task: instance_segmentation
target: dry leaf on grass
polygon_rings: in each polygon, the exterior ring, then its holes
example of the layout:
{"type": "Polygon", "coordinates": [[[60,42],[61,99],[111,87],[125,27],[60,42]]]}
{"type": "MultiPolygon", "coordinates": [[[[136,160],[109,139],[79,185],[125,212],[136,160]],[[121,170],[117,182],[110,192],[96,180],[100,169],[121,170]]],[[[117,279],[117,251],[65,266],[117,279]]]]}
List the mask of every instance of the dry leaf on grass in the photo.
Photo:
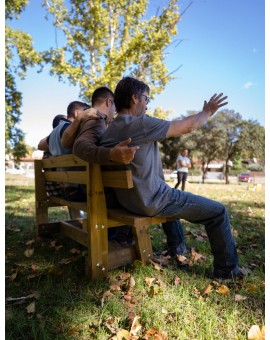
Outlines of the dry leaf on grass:
{"type": "Polygon", "coordinates": [[[203,291],[202,289],[200,293],[202,297],[203,296],[210,294],[212,292],[212,288],[211,284],[207,284],[203,289],[203,291]]]}
{"type": "Polygon", "coordinates": [[[236,294],[235,296],[235,300],[236,302],[245,300],[248,298],[245,296],[243,296],[239,294],[236,294]]]}
{"type": "Polygon", "coordinates": [[[123,273],[119,275],[119,277],[120,279],[125,281],[126,280],[130,278],[131,274],[129,273],[123,273]]]}
{"type": "Polygon", "coordinates": [[[68,264],[74,261],[74,258],[65,258],[61,260],[57,263],[62,264],[68,264]]]}
{"type": "Polygon", "coordinates": [[[218,293],[224,295],[228,295],[229,293],[229,289],[226,285],[222,285],[215,291],[218,293]]]}
{"type": "Polygon", "coordinates": [[[31,257],[34,253],[34,249],[33,248],[29,249],[31,248],[27,249],[26,249],[24,253],[25,256],[27,257],[31,257]]]}
{"type": "Polygon", "coordinates": [[[139,317],[137,316],[135,316],[133,321],[132,324],[130,332],[130,335],[134,335],[134,336],[138,335],[138,334],[140,331],[142,327],[139,323],[139,317]]]}
{"type": "Polygon", "coordinates": [[[254,284],[249,283],[244,286],[244,287],[246,291],[253,292],[257,291],[258,287],[254,284]]]}
{"type": "Polygon", "coordinates": [[[27,313],[35,313],[35,301],[33,302],[26,307],[27,313]]]}
{"type": "Polygon", "coordinates": [[[129,279],[129,283],[128,287],[129,289],[133,289],[136,283],[135,284],[135,280],[133,276],[132,275],[129,279]]]}
{"type": "Polygon", "coordinates": [[[186,257],[182,255],[176,255],[176,258],[179,264],[180,265],[184,266],[188,264],[189,261],[188,261],[187,257],[186,257]]]}
{"type": "Polygon", "coordinates": [[[155,282],[156,279],[154,278],[150,278],[146,277],[145,280],[146,284],[149,286],[154,282],[155,282]]]}
{"type": "Polygon", "coordinates": [[[124,340],[129,340],[130,338],[130,332],[124,329],[122,329],[116,333],[116,337],[111,338],[113,339],[120,340],[126,339],[124,340]]]}
{"type": "Polygon", "coordinates": [[[181,283],[181,279],[176,275],[174,279],[174,283],[176,286],[180,284],[181,283]]]}
{"type": "Polygon", "coordinates": [[[74,254],[80,254],[80,250],[75,248],[73,248],[69,250],[69,253],[74,254]]]}
{"type": "Polygon", "coordinates": [[[27,245],[33,245],[31,244],[35,243],[35,239],[34,241],[33,239],[28,241],[24,244],[27,245]]]}
{"type": "Polygon", "coordinates": [[[264,326],[252,325],[248,332],[248,340],[264,340],[265,338],[265,328],[264,326]]]}
{"type": "Polygon", "coordinates": [[[161,266],[155,262],[151,260],[148,262],[150,262],[154,269],[162,272],[163,270],[161,266]]]}

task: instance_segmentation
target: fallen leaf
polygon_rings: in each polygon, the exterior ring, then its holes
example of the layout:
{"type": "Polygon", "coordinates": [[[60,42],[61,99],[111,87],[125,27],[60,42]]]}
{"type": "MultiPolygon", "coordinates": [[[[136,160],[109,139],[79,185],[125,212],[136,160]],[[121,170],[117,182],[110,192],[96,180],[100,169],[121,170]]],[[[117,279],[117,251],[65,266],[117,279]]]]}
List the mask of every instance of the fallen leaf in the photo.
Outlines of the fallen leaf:
{"type": "Polygon", "coordinates": [[[155,280],[155,278],[150,278],[146,277],[145,280],[146,283],[149,287],[155,280]]]}
{"type": "Polygon", "coordinates": [[[32,264],[31,267],[32,270],[35,271],[40,268],[39,267],[37,264],[32,264]]]}
{"type": "Polygon", "coordinates": [[[73,248],[69,250],[69,253],[74,254],[80,254],[80,250],[75,248],[73,248]]]}
{"type": "Polygon", "coordinates": [[[168,340],[168,336],[166,332],[161,331],[161,332],[158,333],[154,335],[154,340],[168,340]]]}
{"type": "Polygon", "coordinates": [[[215,291],[218,292],[220,294],[224,295],[228,295],[229,293],[229,289],[226,285],[222,285],[215,291]]]}
{"type": "Polygon", "coordinates": [[[26,242],[25,245],[30,245],[36,242],[34,241],[36,240],[30,240],[26,242]]]}
{"type": "Polygon", "coordinates": [[[247,284],[246,284],[244,288],[248,291],[250,292],[254,292],[257,291],[258,287],[254,284],[249,283],[247,284]]]}
{"type": "Polygon", "coordinates": [[[176,275],[174,279],[174,283],[176,286],[180,284],[181,280],[177,275],[176,275]]]}
{"type": "Polygon", "coordinates": [[[27,313],[35,313],[35,301],[33,302],[26,307],[27,313]]]}
{"type": "Polygon", "coordinates": [[[209,285],[206,285],[204,289],[200,292],[202,296],[204,296],[210,294],[212,292],[212,288],[211,284],[207,284],[209,285]]]}
{"type": "Polygon", "coordinates": [[[179,264],[183,266],[187,265],[188,264],[188,260],[187,257],[186,257],[182,255],[176,255],[176,258],[179,264]]]}
{"type": "Polygon", "coordinates": [[[13,281],[16,279],[17,275],[17,270],[15,273],[10,276],[10,280],[13,281]]]}
{"type": "Polygon", "coordinates": [[[55,247],[56,246],[56,242],[58,241],[55,240],[50,242],[50,246],[48,247],[55,247]]]}
{"type": "Polygon", "coordinates": [[[248,332],[248,339],[251,340],[264,340],[265,338],[265,328],[264,326],[252,325],[248,332]]]}
{"type": "Polygon", "coordinates": [[[132,298],[132,296],[130,295],[124,295],[124,299],[127,301],[130,301],[132,298]]]}
{"type": "Polygon", "coordinates": [[[65,258],[61,260],[57,263],[62,264],[68,264],[74,261],[74,259],[72,258],[65,258]]]}
{"type": "Polygon", "coordinates": [[[159,330],[157,330],[153,328],[149,329],[146,333],[146,335],[153,335],[159,332],[157,331],[159,330]]]}
{"type": "Polygon", "coordinates": [[[135,284],[135,280],[133,276],[131,276],[129,280],[129,289],[130,289],[134,288],[135,284]]]}
{"type": "Polygon", "coordinates": [[[119,285],[113,284],[109,286],[110,290],[113,291],[120,291],[121,289],[119,285]]]}
{"type": "Polygon", "coordinates": [[[130,332],[124,329],[122,329],[116,333],[116,339],[118,340],[122,340],[124,339],[129,340],[130,338],[130,332]]]}
{"type": "Polygon", "coordinates": [[[24,253],[25,256],[27,257],[31,257],[34,253],[34,249],[33,248],[29,249],[31,248],[27,249],[26,249],[24,253]]]}
{"type": "Polygon", "coordinates": [[[162,271],[163,271],[162,267],[158,264],[151,260],[149,262],[151,263],[155,270],[162,271]]]}
{"type": "Polygon", "coordinates": [[[236,294],[235,297],[235,301],[242,301],[247,299],[247,297],[245,296],[239,295],[241,294],[236,294]]]}
{"type": "Polygon", "coordinates": [[[132,275],[129,273],[122,273],[124,274],[120,274],[119,277],[121,280],[125,280],[130,279],[128,278],[132,275]]]}
{"type": "Polygon", "coordinates": [[[139,323],[139,318],[140,317],[136,316],[135,317],[132,324],[130,332],[130,335],[137,335],[140,331],[142,327],[139,323]]]}

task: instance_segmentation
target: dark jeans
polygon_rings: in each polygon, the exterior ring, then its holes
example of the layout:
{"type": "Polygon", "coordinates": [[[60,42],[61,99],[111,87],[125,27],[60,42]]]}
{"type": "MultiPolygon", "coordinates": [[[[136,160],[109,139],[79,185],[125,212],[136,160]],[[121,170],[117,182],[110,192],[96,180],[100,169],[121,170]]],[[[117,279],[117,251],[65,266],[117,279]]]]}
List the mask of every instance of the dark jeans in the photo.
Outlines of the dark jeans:
{"type": "Polygon", "coordinates": [[[238,257],[235,242],[231,230],[228,214],[226,208],[220,203],[203,197],[179,190],[172,189],[170,200],[166,206],[159,215],[162,216],[169,216],[184,219],[195,224],[204,224],[210,243],[212,253],[214,257],[214,273],[218,275],[234,273],[238,272],[238,257]]]}
{"type": "Polygon", "coordinates": [[[175,256],[176,254],[181,255],[179,254],[184,254],[187,249],[184,238],[184,235],[182,225],[179,220],[174,221],[162,223],[162,226],[163,230],[167,237],[167,245],[171,256],[175,256]]]}
{"type": "MultiPolygon", "coordinates": [[[[162,226],[165,233],[167,237],[167,243],[170,254],[173,256],[177,254],[182,254],[185,252],[186,248],[182,226],[179,220],[176,221],[163,223],[162,226]]],[[[121,227],[108,228],[108,240],[114,240],[131,242],[132,240],[130,235],[131,233],[131,226],[123,226],[121,227]]],[[[64,198],[75,202],[86,201],[86,194],[83,186],[79,185],[76,187],[71,187],[71,189],[65,191],[64,198]]],[[[108,208],[121,208],[121,206],[118,202],[116,197],[113,191],[107,188],[105,190],[106,203],[108,208]]]]}
{"type": "Polygon", "coordinates": [[[175,188],[176,190],[182,181],[182,185],[181,190],[184,191],[185,189],[185,184],[187,179],[188,173],[186,172],[181,172],[177,171],[177,177],[178,181],[176,185],[175,184],[175,188]]]}

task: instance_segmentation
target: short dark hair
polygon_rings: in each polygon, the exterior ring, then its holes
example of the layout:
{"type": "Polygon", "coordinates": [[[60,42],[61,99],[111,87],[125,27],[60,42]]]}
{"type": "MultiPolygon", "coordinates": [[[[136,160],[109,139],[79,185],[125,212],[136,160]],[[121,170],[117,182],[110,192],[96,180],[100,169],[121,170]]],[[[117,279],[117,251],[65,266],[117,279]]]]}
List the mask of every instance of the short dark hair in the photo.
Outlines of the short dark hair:
{"type": "Polygon", "coordinates": [[[61,120],[62,119],[64,118],[65,120],[66,116],[64,115],[56,115],[54,118],[52,123],[53,129],[58,126],[61,120]]]}
{"type": "Polygon", "coordinates": [[[85,103],[78,101],[74,101],[70,103],[67,108],[67,118],[73,117],[76,110],[82,110],[90,108],[91,106],[86,103],[85,103]]]}
{"type": "Polygon", "coordinates": [[[114,99],[114,95],[113,93],[109,88],[105,87],[99,87],[93,92],[92,97],[92,107],[96,106],[94,105],[100,104],[105,101],[105,100],[109,98],[114,99]]]}
{"type": "Polygon", "coordinates": [[[149,93],[150,89],[148,85],[141,81],[131,77],[123,77],[118,83],[116,87],[115,92],[114,100],[117,112],[119,112],[123,109],[127,109],[130,108],[132,95],[135,95],[139,97],[145,92],[149,93]]]}

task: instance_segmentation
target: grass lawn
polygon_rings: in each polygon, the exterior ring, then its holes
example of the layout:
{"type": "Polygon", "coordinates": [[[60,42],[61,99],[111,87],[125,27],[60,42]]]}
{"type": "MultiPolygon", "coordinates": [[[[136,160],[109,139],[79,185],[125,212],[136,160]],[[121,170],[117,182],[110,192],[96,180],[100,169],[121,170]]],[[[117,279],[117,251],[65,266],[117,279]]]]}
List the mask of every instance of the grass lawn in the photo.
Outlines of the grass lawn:
{"type": "MultiPolygon", "coordinates": [[[[90,283],[84,275],[84,263],[85,249],[74,242],[58,235],[51,238],[35,238],[34,199],[34,190],[33,181],[26,181],[17,176],[8,176],[6,180],[6,307],[6,322],[5,339],[14,339],[157,339],[218,340],[247,339],[253,325],[261,326],[265,325],[265,279],[264,271],[265,245],[264,232],[265,224],[264,185],[257,191],[247,190],[247,185],[187,184],[187,191],[217,200],[225,204],[229,212],[233,233],[237,243],[240,265],[252,273],[240,284],[221,285],[207,277],[212,269],[212,257],[209,244],[203,227],[183,221],[183,225],[187,243],[195,247],[197,252],[205,256],[205,261],[192,264],[185,269],[180,269],[163,254],[166,249],[165,235],[159,225],[151,226],[152,241],[158,265],[141,266],[140,262],[135,262],[132,266],[110,271],[108,279],[90,283]]],[[[67,218],[67,209],[54,209],[52,219],[67,218]]]]}

